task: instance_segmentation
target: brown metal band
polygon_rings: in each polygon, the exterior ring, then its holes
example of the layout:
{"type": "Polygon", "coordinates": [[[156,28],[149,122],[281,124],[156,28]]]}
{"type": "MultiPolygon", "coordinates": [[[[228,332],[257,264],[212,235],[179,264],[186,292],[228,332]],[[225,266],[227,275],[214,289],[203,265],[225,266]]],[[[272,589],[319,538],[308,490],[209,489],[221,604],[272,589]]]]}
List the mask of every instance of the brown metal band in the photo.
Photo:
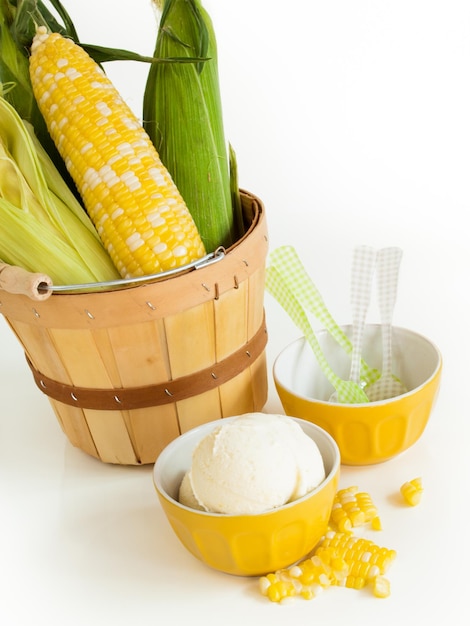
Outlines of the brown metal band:
{"type": "Polygon", "coordinates": [[[108,410],[128,410],[162,405],[172,403],[195,396],[215,388],[232,379],[252,364],[262,353],[267,343],[267,331],[264,319],[262,325],[254,336],[238,350],[221,361],[190,375],[157,384],[137,387],[104,389],[98,388],[84,388],[57,382],[45,376],[35,369],[28,357],[26,357],[38,388],[49,397],[68,405],[85,409],[108,410]]]}

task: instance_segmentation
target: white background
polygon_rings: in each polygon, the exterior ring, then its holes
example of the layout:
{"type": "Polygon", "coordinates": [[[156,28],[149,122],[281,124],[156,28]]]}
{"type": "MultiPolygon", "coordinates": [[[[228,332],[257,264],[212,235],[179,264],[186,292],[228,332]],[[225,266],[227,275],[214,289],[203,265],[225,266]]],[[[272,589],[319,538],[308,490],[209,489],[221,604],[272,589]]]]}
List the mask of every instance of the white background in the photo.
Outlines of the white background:
{"type": "MultiPolygon", "coordinates": [[[[258,594],[256,580],[232,577],[209,570],[184,551],[165,520],[153,490],[150,467],[134,468],[104,465],[71,446],[61,432],[46,398],[35,388],[20,346],[0,317],[0,567],[5,581],[0,591],[0,624],[17,626],[43,620],[53,624],[122,624],[167,621],[198,624],[283,623],[352,624],[439,623],[468,624],[469,610],[466,600],[469,562],[468,515],[463,511],[470,477],[468,453],[469,291],[470,249],[468,243],[470,148],[470,3],[464,0],[239,0],[231,2],[204,1],[217,33],[226,136],[238,155],[240,185],[262,198],[267,211],[271,249],[283,244],[294,244],[338,322],[350,323],[349,278],[352,249],[359,244],[403,246],[404,254],[394,323],[423,333],[439,345],[445,361],[440,397],[424,435],[410,451],[380,466],[342,469],[341,485],[356,484],[373,495],[385,527],[377,541],[399,552],[389,573],[393,596],[381,601],[364,592],[335,589],[310,602],[299,600],[287,606],[272,605],[258,594]],[[422,475],[426,492],[419,508],[400,507],[395,496],[402,481],[422,475]]],[[[148,0],[66,0],[82,40],[152,54],[157,23],[148,0]]],[[[133,62],[106,67],[110,76],[139,117],[147,68],[133,62]]],[[[277,352],[300,333],[267,295],[269,369],[277,352]]],[[[272,383],[270,370],[270,395],[266,410],[281,411],[272,383]]],[[[379,321],[375,304],[368,320],[379,321]]]]}

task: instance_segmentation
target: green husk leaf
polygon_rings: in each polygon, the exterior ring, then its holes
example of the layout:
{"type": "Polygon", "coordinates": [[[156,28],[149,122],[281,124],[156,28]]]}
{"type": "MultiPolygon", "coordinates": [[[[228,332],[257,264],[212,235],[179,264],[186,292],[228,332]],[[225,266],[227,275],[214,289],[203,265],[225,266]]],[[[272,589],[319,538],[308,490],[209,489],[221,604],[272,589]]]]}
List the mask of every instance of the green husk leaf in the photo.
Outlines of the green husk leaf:
{"type": "Polygon", "coordinates": [[[93,225],[46,153],[30,125],[21,119],[16,111],[4,98],[0,96],[0,258],[5,262],[33,272],[44,272],[50,276],[55,284],[72,284],[92,282],[102,282],[119,278],[119,274],[103,246],[93,225]]]}
{"type": "Polygon", "coordinates": [[[24,0],[17,2],[6,0],[0,0],[0,82],[3,86],[14,83],[15,89],[3,90],[3,94],[6,99],[15,109],[22,119],[32,124],[42,145],[49,155],[61,175],[65,180],[77,199],[79,195],[50,136],[33,94],[30,80],[28,51],[35,29],[33,18],[39,19],[38,6],[48,16],[49,22],[57,28],[61,27],[47,10],[42,3],[35,0],[24,0]]]}
{"type": "Polygon", "coordinates": [[[202,7],[199,0],[164,0],[154,53],[156,58],[187,57],[209,58],[206,62],[191,65],[175,64],[151,64],[144,94],[143,116],[144,126],[181,193],[195,221],[208,252],[220,246],[228,247],[239,238],[234,219],[231,197],[228,149],[225,141],[218,75],[216,38],[210,17],[202,7]]]}
{"type": "Polygon", "coordinates": [[[230,185],[232,205],[234,216],[234,220],[237,231],[240,234],[244,232],[244,224],[238,176],[238,166],[236,154],[232,146],[229,142],[229,159],[230,181],[230,185]]]}
{"type": "Polygon", "coordinates": [[[207,60],[207,58],[195,57],[180,57],[158,58],[151,56],[142,55],[128,50],[115,48],[105,47],[93,44],[80,43],[81,47],[85,49],[90,56],[99,64],[106,62],[117,61],[134,61],[159,64],[160,63],[183,63],[198,64],[207,60]]]}

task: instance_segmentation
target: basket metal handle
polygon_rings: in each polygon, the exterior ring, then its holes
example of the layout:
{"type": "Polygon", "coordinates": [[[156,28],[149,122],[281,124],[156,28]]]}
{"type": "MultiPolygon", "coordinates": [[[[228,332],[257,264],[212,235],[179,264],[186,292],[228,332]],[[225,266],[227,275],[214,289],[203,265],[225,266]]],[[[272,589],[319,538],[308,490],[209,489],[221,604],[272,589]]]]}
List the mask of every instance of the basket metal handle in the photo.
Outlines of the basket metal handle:
{"type": "Polygon", "coordinates": [[[184,266],[155,274],[125,279],[120,279],[104,282],[86,283],[71,285],[54,285],[50,277],[43,273],[32,273],[20,267],[0,263],[0,288],[10,293],[25,295],[36,301],[46,300],[53,293],[86,293],[98,291],[110,291],[134,286],[143,283],[147,284],[155,282],[184,273],[190,270],[198,270],[220,261],[224,258],[226,253],[224,247],[219,247],[213,252],[184,266]]]}

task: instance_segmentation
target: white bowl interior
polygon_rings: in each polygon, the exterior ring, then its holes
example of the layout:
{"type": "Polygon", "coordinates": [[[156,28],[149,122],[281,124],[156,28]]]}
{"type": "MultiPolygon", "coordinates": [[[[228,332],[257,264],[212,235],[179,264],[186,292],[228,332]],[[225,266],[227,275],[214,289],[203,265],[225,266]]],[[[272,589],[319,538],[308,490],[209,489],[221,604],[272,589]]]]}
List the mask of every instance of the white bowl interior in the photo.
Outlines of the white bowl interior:
{"type": "MultiPolygon", "coordinates": [[[[276,359],[273,370],[275,379],[285,388],[299,396],[327,402],[334,389],[321,369],[310,345],[301,337],[285,348],[276,359]]],[[[435,345],[425,337],[407,329],[392,327],[392,372],[401,379],[407,388],[409,393],[421,386],[435,374],[440,365],[441,356],[435,345]]],[[[351,359],[328,332],[322,329],[316,333],[328,363],[340,378],[348,379],[351,359]]],[[[382,338],[380,325],[366,325],[362,353],[365,360],[372,368],[382,369],[382,338]]],[[[348,337],[352,338],[352,325],[342,327],[348,337]]]]}
{"type": "MultiPolygon", "coordinates": [[[[235,419],[235,417],[229,417],[204,424],[193,429],[176,438],[161,452],[154,466],[153,477],[156,488],[162,493],[178,502],[178,493],[181,482],[185,474],[190,469],[193,451],[199,441],[222,423],[235,419]]],[[[314,424],[298,418],[291,418],[299,424],[307,435],[313,439],[317,445],[324,461],[326,480],[337,470],[340,462],[340,454],[336,443],[328,433],[314,424]]]]}

